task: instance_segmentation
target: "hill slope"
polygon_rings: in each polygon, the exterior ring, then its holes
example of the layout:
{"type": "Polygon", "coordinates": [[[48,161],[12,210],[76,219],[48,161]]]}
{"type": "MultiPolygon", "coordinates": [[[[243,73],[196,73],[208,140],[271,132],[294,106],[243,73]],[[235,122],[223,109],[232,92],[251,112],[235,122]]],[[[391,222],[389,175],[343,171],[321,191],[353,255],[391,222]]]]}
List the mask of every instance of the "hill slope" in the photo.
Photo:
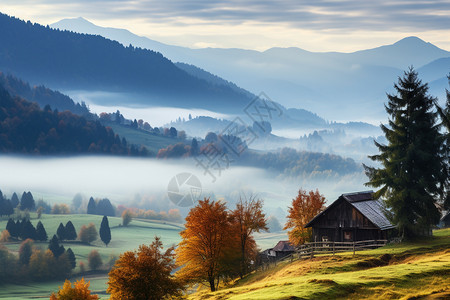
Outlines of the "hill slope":
{"type": "Polygon", "coordinates": [[[234,287],[222,289],[215,293],[199,292],[191,295],[189,299],[256,299],[260,300],[267,299],[403,299],[420,299],[430,296],[426,299],[448,299],[450,295],[450,250],[450,229],[435,231],[436,238],[420,242],[389,245],[379,249],[359,252],[353,257],[350,253],[333,256],[321,257],[288,263],[282,263],[277,266],[266,271],[255,273],[236,283],[234,287]]]}
{"type": "Polygon", "coordinates": [[[165,104],[166,106],[195,107],[226,111],[235,111],[248,102],[247,97],[226,86],[216,86],[190,75],[177,67],[169,60],[156,52],[131,46],[125,47],[117,42],[109,40],[103,37],[56,30],[0,14],[0,70],[13,73],[31,82],[61,89],[82,89],[120,91],[145,94],[146,96],[133,99],[134,103],[139,102],[149,105],[165,104]]]}

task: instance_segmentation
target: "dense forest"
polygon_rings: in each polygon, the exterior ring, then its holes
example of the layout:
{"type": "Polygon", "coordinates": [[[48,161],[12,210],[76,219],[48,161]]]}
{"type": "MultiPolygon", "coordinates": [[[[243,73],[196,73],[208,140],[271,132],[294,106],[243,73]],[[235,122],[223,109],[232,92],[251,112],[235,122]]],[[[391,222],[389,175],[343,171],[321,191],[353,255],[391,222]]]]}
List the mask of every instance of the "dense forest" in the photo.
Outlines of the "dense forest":
{"type": "Polygon", "coordinates": [[[89,121],[68,111],[60,112],[51,109],[48,104],[42,111],[38,105],[25,100],[19,97],[13,97],[0,85],[0,152],[9,153],[50,154],[71,154],[94,153],[124,155],[133,155],[146,154],[145,148],[140,151],[133,146],[128,147],[125,139],[121,139],[118,135],[114,134],[113,130],[102,125],[97,121],[89,121]]]}
{"type": "MultiPolygon", "coordinates": [[[[57,30],[17,19],[0,13],[0,70],[14,74],[31,82],[64,89],[91,89],[139,93],[144,92],[153,95],[152,104],[158,101],[167,105],[168,98],[174,104],[192,107],[201,104],[204,109],[217,109],[238,110],[250,100],[246,95],[239,93],[227,86],[217,86],[195,77],[180,69],[161,54],[147,49],[136,48],[131,45],[126,47],[116,41],[112,41],[100,36],[89,35],[57,30]]],[[[130,101],[148,101],[148,97],[144,100],[133,97],[130,101]]]]}
{"type": "Polygon", "coordinates": [[[43,86],[38,86],[30,87],[29,83],[23,81],[9,74],[7,75],[1,72],[0,73],[0,85],[4,87],[12,96],[19,96],[30,101],[38,103],[41,108],[43,108],[47,105],[60,111],[68,110],[78,115],[88,116],[89,110],[85,103],[76,103],[69,97],[57,91],[54,91],[43,86]]]}

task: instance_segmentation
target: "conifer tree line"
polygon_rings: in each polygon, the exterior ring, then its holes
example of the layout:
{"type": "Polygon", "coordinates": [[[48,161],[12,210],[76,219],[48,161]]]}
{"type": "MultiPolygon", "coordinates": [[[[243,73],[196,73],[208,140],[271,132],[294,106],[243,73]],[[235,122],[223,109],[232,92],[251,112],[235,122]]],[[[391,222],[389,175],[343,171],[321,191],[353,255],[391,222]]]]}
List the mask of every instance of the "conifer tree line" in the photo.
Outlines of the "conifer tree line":
{"type": "Polygon", "coordinates": [[[18,208],[21,210],[27,210],[31,211],[35,210],[35,201],[31,192],[23,192],[23,193],[20,199],[16,193],[12,193],[11,199],[7,199],[0,190],[0,216],[9,216],[15,213],[13,209],[18,208]]]}
{"type": "MultiPolygon", "coordinates": [[[[26,219],[15,221],[10,218],[7,223],[6,229],[1,234],[2,241],[22,240],[18,256],[11,253],[7,248],[0,244],[0,283],[14,282],[16,280],[41,281],[55,279],[61,279],[68,278],[77,264],[75,255],[71,248],[66,249],[62,243],[64,241],[72,241],[78,238],[83,243],[89,244],[97,239],[98,233],[94,224],[84,225],[80,228],[78,236],[72,222],[69,220],[66,224],[60,223],[55,233],[50,239],[42,222],[39,220],[35,228],[30,220],[26,219]],[[48,240],[47,250],[43,249],[39,246],[35,245],[35,242],[45,242],[48,240]],[[10,276],[5,276],[7,272],[10,276]]],[[[99,231],[102,242],[108,245],[111,240],[111,232],[107,216],[103,216],[99,231]]],[[[103,263],[98,251],[94,251],[88,256],[89,266],[92,270],[98,269],[103,263]]],[[[82,269],[80,264],[80,271],[84,273],[84,266],[82,269]]]]}
{"type": "Polygon", "coordinates": [[[449,207],[449,146],[449,94],[447,90],[447,98],[446,107],[442,109],[437,103],[437,99],[428,94],[428,85],[420,80],[416,71],[411,66],[398,81],[394,86],[396,94],[388,94],[388,103],[384,106],[389,116],[389,124],[380,126],[388,141],[387,145],[374,142],[380,153],[369,157],[373,160],[382,163],[380,168],[364,165],[366,174],[369,178],[367,185],[380,188],[376,193],[376,197],[382,197],[385,201],[392,214],[392,219],[402,237],[407,238],[430,234],[432,226],[438,223],[440,218],[439,207],[449,207]]]}

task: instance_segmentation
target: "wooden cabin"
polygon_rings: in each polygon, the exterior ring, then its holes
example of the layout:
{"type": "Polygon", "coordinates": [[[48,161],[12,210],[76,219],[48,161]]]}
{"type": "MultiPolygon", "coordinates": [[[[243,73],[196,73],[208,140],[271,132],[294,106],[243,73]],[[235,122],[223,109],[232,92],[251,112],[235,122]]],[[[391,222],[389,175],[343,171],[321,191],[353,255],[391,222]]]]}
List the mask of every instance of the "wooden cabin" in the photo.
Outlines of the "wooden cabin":
{"type": "Polygon", "coordinates": [[[305,225],[305,228],[312,227],[312,241],[327,241],[344,242],[387,239],[387,232],[395,227],[390,222],[384,214],[384,209],[380,201],[373,198],[373,191],[367,191],[355,193],[343,194],[323,211],[314,217],[309,223],[305,225]]]}

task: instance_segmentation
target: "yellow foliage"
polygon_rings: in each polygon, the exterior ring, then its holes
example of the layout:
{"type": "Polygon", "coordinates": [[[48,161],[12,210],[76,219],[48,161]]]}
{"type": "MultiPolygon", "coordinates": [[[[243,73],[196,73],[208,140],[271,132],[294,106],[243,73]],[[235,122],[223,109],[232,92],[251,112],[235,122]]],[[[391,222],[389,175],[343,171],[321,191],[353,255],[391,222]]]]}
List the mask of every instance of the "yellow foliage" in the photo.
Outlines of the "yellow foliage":
{"type": "Polygon", "coordinates": [[[89,289],[90,282],[85,282],[83,277],[82,279],[75,282],[73,286],[69,280],[66,280],[62,288],[60,286],[60,289],[56,295],[54,293],[50,296],[50,300],[71,300],[75,299],[80,300],[95,300],[99,299],[98,295],[91,295],[91,291],[89,289]]]}

